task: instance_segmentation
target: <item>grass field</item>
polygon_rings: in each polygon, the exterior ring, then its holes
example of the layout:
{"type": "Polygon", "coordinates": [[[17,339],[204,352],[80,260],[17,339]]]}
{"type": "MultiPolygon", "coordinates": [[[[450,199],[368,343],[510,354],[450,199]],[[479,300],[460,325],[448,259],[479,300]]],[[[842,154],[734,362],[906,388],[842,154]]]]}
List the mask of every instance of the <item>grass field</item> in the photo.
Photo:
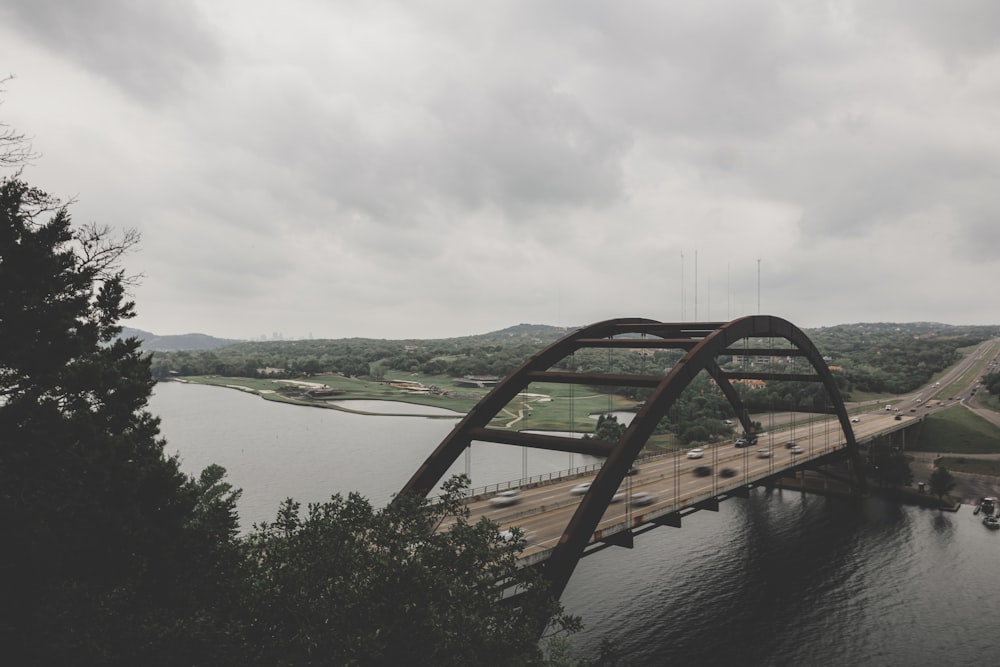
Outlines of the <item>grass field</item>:
{"type": "Polygon", "coordinates": [[[978,459],[959,456],[943,456],[937,460],[937,465],[945,467],[948,471],[996,476],[1000,477],[1000,461],[991,459],[978,459]]]}
{"type": "MultiPolygon", "coordinates": [[[[264,399],[336,409],[346,409],[332,401],[342,402],[354,399],[396,401],[443,408],[466,414],[488,393],[489,389],[457,386],[450,377],[407,374],[403,375],[388,375],[383,382],[332,375],[319,375],[300,379],[304,382],[321,384],[338,393],[332,396],[313,399],[304,398],[296,392],[289,393],[292,383],[269,379],[214,376],[202,376],[183,378],[188,382],[230,387],[258,394],[264,399]],[[405,382],[436,388],[435,392],[415,392],[400,385],[405,382]]],[[[572,385],[552,383],[533,383],[512,401],[494,421],[507,425],[514,421],[518,429],[570,431],[584,433],[592,433],[596,423],[593,415],[632,409],[635,403],[617,395],[590,392],[572,385]]]]}
{"type": "Polygon", "coordinates": [[[907,448],[917,451],[964,454],[1000,453],[1000,430],[994,425],[962,407],[955,406],[926,417],[918,443],[907,448]]]}
{"type": "Polygon", "coordinates": [[[991,410],[995,412],[1000,412],[1000,397],[989,394],[985,390],[977,394],[977,399],[980,406],[991,410]]]}

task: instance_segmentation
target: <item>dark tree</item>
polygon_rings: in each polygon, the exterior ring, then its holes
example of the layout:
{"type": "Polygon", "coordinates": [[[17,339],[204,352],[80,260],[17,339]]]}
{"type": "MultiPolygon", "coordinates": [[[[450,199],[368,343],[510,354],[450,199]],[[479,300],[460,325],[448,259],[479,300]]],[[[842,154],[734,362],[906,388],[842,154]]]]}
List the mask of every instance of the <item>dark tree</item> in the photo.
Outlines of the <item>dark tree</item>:
{"type": "Polygon", "coordinates": [[[182,549],[213,543],[207,559],[231,536],[235,524],[215,515],[234,495],[224,488],[216,497],[200,497],[207,490],[219,491],[219,474],[190,481],[179,471],[177,460],[164,456],[157,420],[145,409],[152,385],[149,359],[140,354],[137,339],[119,339],[119,321],[133,316],[134,303],[126,298],[127,279],[119,268],[120,259],[138,240],[133,232],[116,241],[107,230],[93,226],[74,229],[66,206],[15,178],[0,181],[0,521],[6,534],[0,554],[0,635],[6,656],[32,656],[31,663],[96,664],[110,662],[154,663],[145,653],[179,636],[196,643],[198,635],[183,628],[196,603],[190,596],[209,584],[211,594],[222,584],[189,573],[182,549]],[[191,521],[201,511],[202,524],[191,521]]]}
{"type": "Polygon", "coordinates": [[[310,505],[303,517],[299,503],[289,500],[281,507],[274,522],[256,526],[248,541],[251,590],[246,606],[248,663],[265,665],[324,664],[347,665],[525,665],[542,663],[537,632],[551,623],[560,628],[576,629],[578,620],[562,616],[558,601],[545,595],[545,588],[534,569],[517,566],[517,554],[525,544],[522,536],[504,540],[495,523],[484,519],[472,525],[461,499],[468,480],[459,477],[445,483],[445,494],[434,503],[414,496],[401,496],[380,510],[358,495],[335,496],[328,502],[310,505]],[[522,591],[521,601],[504,600],[504,589],[522,591]],[[448,530],[438,530],[448,521],[448,530]]]}
{"type": "Polygon", "coordinates": [[[982,381],[984,386],[986,387],[990,394],[996,395],[1000,395],[1000,373],[991,373],[984,376],[982,381]]]}
{"type": "Polygon", "coordinates": [[[617,416],[609,414],[605,415],[603,414],[598,416],[597,422],[595,426],[595,430],[593,434],[584,434],[583,439],[589,439],[594,438],[611,442],[618,442],[624,434],[627,429],[626,425],[619,423],[617,416]]]}
{"type": "Polygon", "coordinates": [[[954,489],[957,483],[951,473],[944,466],[937,466],[930,476],[928,484],[930,492],[935,495],[940,499],[954,489]]]}

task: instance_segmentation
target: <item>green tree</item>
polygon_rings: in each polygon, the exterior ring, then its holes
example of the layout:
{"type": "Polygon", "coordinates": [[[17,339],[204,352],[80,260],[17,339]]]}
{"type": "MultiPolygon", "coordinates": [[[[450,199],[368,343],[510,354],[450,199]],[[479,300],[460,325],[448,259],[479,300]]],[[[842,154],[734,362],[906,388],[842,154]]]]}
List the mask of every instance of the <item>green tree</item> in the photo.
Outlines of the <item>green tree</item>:
{"type": "MultiPolygon", "coordinates": [[[[66,206],[14,177],[0,182],[0,473],[0,520],[6,533],[0,554],[0,635],[7,658],[32,655],[31,663],[90,664],[113,662],[156,663],[148,654],[177,638],[186,647],[202,641],[207,648],[217,643],[205,626],[193,633],[183,628],[200,605],[201,583],[187,568],[185,547],[217,542],[219,526],[191,531],[191,520],[200,504],[199,494],[219,480],[195,484],[179,471],[177,460],[164,456],[157,421],[145,408],[152,388],[149,359],[140,353],[137,339],[119,339],[119,321],[133,316],[134,303],[126,299],[127,280],[118,263],[139,239],[132,231],[115,241],[107,230],[92,225],[74,229],[66,206]]],[[[222,527],[222,535],[231,535],[232,523],[222,527]]],[[[213,583],[209,596],[222,584],[213,583]]]]}
{"type": "Polygon", "coordinates": [[[992,395],[1000,395],[1000,373],[989,373],[983,377],[983,384],[992,395]]]}
{"type": "Polygon", "coordinates": [[[929,478],[929,491],[940,499],[954,489],[957,483],[952,474],[944,466],[936,466],[929,478]]]}
{"type": "Polygon", "coordinates": [[[558,601],[548,596],[536,570],[517,566],[517,557],[525,539],[504,540],[496,524],[484,518],[473,525],[461,500],[468,481],[463,476],[446,482],[443,496],[435,501],[405,495],[379,510],[358,494],[336,495],[326,503],[310,504],[303,515],[299,504],[289,499],[282,505],[274,522],[257,525],[247,542],[251,589],[246,605],[250,662],[265,665],[315,664],[360,665],[502,665],[541,664],[538,629],[548,626],[572,630],[578,627],[578,620],[563,616],[558,601]],[[519,601],[504,600],[504,591],[521,591],[519,601]],[[450,520],[447,530],[438,529],[450,520]]]}
{"type": "Polygon", "coordinates": [[[618,442],[624,434],[627,429],[626,425],[619,423],[617,416],[609,414],[603,414],[598,416],[597,422],[595,426],[595,430],[593,434],[584,434],[583,439],[589,439],[594,438],[611,442],[618,442]]]}

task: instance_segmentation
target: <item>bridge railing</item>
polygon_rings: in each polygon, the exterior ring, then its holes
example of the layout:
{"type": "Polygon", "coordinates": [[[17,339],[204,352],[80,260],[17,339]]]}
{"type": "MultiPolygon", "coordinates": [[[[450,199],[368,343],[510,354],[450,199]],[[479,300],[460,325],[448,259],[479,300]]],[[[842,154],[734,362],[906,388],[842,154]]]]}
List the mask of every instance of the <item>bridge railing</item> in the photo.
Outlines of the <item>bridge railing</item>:
{"type": "Polygon", "coordinates": [[[499,482],[470,489],[467,495],[472,498],[494,494],[498,492],[514,488],[530,488],[548,482],[569,479],[597,471],[604,463],[598,462],[592,464],[540,474],[518,479],[499,482]]]}
{"type": "MultiPolygon", "coordinates": [[[[535,475],[524,478],[499,482],[470,489],[467,494],[469,501],[492,495],[505,490],[517,488],[519,489],[530,488],[551,482],[583,476],[597,471],[605,464],[601,461],[592,464],[535,475]]],[[[649,455],[636,460],[635,464],[638,468],[646,462],[657,460],[670,456],[676,456],[679,452],[669,452],[660,454],[649,455]]]]}

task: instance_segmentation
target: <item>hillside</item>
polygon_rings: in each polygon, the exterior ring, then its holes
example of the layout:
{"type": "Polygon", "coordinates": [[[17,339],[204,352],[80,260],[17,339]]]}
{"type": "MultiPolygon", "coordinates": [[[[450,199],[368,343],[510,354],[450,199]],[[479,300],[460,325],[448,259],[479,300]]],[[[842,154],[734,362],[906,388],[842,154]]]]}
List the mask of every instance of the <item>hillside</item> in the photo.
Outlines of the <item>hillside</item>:
{"type": "Polygon", "coordinates": [[[123,327],[121,338],[137,337],[142,343],[142,348],[147,351],[165,352],[176,351],[201,351],[217,349],[240,342],[236,340],[216,338],[205,334],[197,333],[174,335],[159,335],[138,329],[123,327]]]}

